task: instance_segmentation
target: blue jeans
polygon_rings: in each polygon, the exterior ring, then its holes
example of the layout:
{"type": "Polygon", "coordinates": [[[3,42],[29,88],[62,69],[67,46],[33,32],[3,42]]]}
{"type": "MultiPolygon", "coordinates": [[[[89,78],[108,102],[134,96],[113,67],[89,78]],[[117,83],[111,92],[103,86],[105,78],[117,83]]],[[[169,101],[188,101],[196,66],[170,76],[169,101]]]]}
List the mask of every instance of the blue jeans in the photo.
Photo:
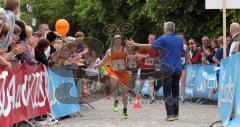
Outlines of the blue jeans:
{"type": "Polygon", "coordinates": [[[217,70],[216,73],[216,77],[218,85],[219,87],[219,82],[220,70],[217,70]]]}
{"type": "Polygon", "coordinates": [[[163,89],[165,100],[165,106],[167,113],[168,116],[173,116],[171,115],[177,116],[179,113],[179,81],[181,77],[181,72],[174,72],[174,73],[170,75],[170,76],[163,79],[163,89]]]}

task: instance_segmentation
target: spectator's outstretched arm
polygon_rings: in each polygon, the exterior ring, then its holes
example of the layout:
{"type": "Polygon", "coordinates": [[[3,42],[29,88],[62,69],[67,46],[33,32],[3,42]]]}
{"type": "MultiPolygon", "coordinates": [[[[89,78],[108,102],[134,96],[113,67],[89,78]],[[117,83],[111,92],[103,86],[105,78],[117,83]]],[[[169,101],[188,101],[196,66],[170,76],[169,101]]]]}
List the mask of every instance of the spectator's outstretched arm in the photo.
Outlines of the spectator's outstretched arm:
{"type": "Polygon", "coordinates": [[[6,61],[1,55],[0,58],[0,65],[4,65],[8,67],[10,69],[12,67],[10,62],[6,61]]]}
{"type": "Polygon", "coordinates": [[[82,55],[84,55],[88,53],[89,50],[86,46],[83,51],[77,54],[84,56],[82,55]]]}
{"type": "Polygon", "coordinates": [[[127,46],[132,47],[146,48],[152,48],[152,45],[150,44],[140,44],[135,42],[135,41],[131,39],[127,41],[127,46]]]}
{"type": "Polygon", "coordinates": [[[6,53],[4,56],[4,60],[5,59],[8,61],[10,61],[14,55],[12,52],[8,52],[10,53],[6,53]]]}
{"type": "Polygon", "coordinates": [[[88,58],[86,61],[86,64],[89,65],[93,62],[92,58],[88,58]]]}
{"type": "Polygon", "coordinates": [[[4,55],[4,59],[7,59],[5,60],[10,61],[11,60],[13,56],[20,54],[21,54],[26,51],[25,47],[23,46],[18,45],[14,47],[13,48],[11,51],[12,52],[7,53],[4,55]]]}
{"type": "Polygon", "coordinates": [[[69,59],[67,60],[62,64],[65,66],[73,64],[72,59],[69,59]]]}

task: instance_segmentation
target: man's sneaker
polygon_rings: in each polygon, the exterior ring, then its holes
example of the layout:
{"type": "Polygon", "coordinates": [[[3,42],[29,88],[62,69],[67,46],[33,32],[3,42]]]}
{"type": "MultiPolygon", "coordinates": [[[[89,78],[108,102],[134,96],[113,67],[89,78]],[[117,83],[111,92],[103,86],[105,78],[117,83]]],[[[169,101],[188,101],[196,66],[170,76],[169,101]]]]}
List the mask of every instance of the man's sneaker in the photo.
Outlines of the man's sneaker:
{"type": "Polygon", "coordinates": [[[164,119],[167,121],[174,121],[175,120],[174,116],[168,116],[164,119]]]}
{"type": "Polygon", "coordinates": [[[150,98],[150,104],[153,104],[155,102],[155,98],[156,97],[152,96],[150,98]]]}
{"type": "Polygon", "coordinates": [[[185,103],[186,100],[185,99],[181,97],[179,103],[185,103]]]}
{"type": "Polygon", "coordinates": [[[118,102],[120,101],[116,100],[114,103],[113,111],[116,112],[118,112],[119,108],[118,110],[118,102]]]}
{"type": "Polygon", "coordinates": [[[123,117],[124,119],[128,119],[128,117],[127,108],[124,108],[123,111],[123,117]]]}
{"type": "Polygon", "coordinates": [[[173,116],[174,120],[179,120],[178,115],[175,115],[173,116]]]}

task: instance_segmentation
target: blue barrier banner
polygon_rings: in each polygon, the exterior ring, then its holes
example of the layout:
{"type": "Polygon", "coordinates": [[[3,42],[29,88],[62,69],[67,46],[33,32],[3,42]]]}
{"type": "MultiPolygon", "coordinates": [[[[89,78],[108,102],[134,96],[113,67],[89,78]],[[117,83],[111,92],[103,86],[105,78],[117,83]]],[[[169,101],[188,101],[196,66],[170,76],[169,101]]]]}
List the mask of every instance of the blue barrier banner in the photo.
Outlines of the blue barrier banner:
{"type": "Polygon", "coordinates": [[[196,77],[194,82],[193,91],[193,97],[196,98],[208,98],[208,96],[210,92],[213,88],[217,88],[218,86],[217,84],[216,71],[215,69],[216,65],[199,65],[197,69],[198,70],[196,74],[195,75],[196,77]]]}
{"type": "Polygon", "coordinates": [[[139,88],[140,82],[138,78],[135,82],[134,88],[134,92],[137,93],[139,88]]]}
{"type": "MultiPolygon", "coordinates": [[[[149,95],[150,93],[150,91],[149,80],[145,80],[144,83],[143,88],[142,86],[141,94],[144,95],[149,95]]],[[[140,80],[137,80],[135,84],[134,91],[137,92],[138,92],[139,87],[140,83],[140,80]]]]}
{"type": "Polygon", "coordinates": [[[231,122],[230,120],[228,127],[239,127],[240,123],[240,117],[236,117],[238,118],[234,118],[231,122]]]}
{"type": "Polygon", "coordinates": [[[186,84],[185,92],[186,94],[185,98],[194,98],[193,89],[197,81],[199,81],[197,78],[200,67],[200,65],[195,64],[193,65],[187,65],[186,69],[187,68],[186,84]]]}
{"type": "Polygon", "coordinates": [[[145,80],[144,85],[141,92],[143,95],[147,95],[145,94],[149,95],[150,93],[150,85],[149,80],[145,80]]]}
{"type": "Polygon", "coordinates": [[[233,58],[233,63],[234,61],[233,65],[232,65],[235,71],[233,72],[232,72],[234,76],[233,78],[234,82],[236,79],[236,88],[234,105],[234,117],[238,120],[234,120],[237,121],[238,125],[237,123],[238,127],[240,124],[240,66],[239,68],[240,62],[240,54],[237,55],[234,55],[233,58]]]}
{"type": "Polygon", "coordinates": [[[186,88],[186,98],[206,98],[218,101],[218,94],[216,93],[212,98],[208,98],[208,96],[212,88],[216,88],[218,87],[216,75],[216,71],[215,69],[216,65],[213,64],[209,65],[204,65],[197,64],[193,65],[187,65],[187,69],[186,88]]]}
{"type": "Polygon", "coordinates": [[[49,97],[51,106],[51,110],[53,115],[53,117],[57,118],[72,114],[80,111],[80,106],[78,100],[78,96],[76,87],[74,81],[73,74],[71,69],[63,68],[59,68],[55,70],[48,69],[49,79],[49,86],[48,84],[49,92],[49,97]],[[64,76],[60,75],[58,74],[64,74],[64,76]]]}
{"type": "Polygon", "coordinates": [[[240,66],[239,68],[240,62],[240,55],[238,55],[235,66],[237,66],[236,69],[237,72],[234,73],[234,76],[237,75],[236,88],[235,102],[234,105],[235,103],[234,107],[235,115],[234,113],[235,117],[240,117],[240,66]]]}
{"type": "MultiPolygon", "coordinates": [[[[186,88],[186,98],[208,98],[208,95],[212,88],[217,87],[216,75],[215,66],[217,65],[201,65],[197,64],[195,65],[188,65],[187,68],[186,88]]],[[[215,98],[214,101],[216,98],[215,96],[215,98]]]]}
{"type": "MultiPolygon", "coordinates": [[[[212,98],[208,98],[208,96],[210,92],[213,88],[217,88],[218,86],[216,75],[216,68],[215,70],[216,65],[215,64],[207,65],[193,64],[195,65],[187,65],[187,69],[186,88],[186,98],[206,98],[218,101],[218,93],[215,94],[212,98]]],[[[142,89],[142,94],[147,94],[148,96],[150,91],[149,86],[149,82],[150,81],[146,80],[142,89]]],[[[163,96],[163,91],[162,86],[159,91],[155,94],[158,95],[163,96]]],[[[135,89],[135,93],[136,92],[139,86],[139,81],[136,81],[135,89]]],[[[180,86],[181,88],[181,83],[180,86]]]]}
{"type": "Polygon", "coordinates": [[[224,127],[227,127],[229,123],[231,115],[232,115],[234,100],[235,92],[237,77],[236,73],[235,73],[238,66],[237,64],[236,66],[236,57],[233,57],[235,56],[224,59],[222,59],[221,62],[219,84],[219,93],[218,104],[218,108],[220,115],[221,120],[224,127]]]}
{"type": "Polygon", "coordinates": [[[197,78],[199,77],[197,77],[199,73],[198,73],[200,69],[200,65],[196,64],[192,65],[187,65],[186,69],[187,68],[186,86],[186,87],[193,88],[195,85],[197,81],[197,78]]]}

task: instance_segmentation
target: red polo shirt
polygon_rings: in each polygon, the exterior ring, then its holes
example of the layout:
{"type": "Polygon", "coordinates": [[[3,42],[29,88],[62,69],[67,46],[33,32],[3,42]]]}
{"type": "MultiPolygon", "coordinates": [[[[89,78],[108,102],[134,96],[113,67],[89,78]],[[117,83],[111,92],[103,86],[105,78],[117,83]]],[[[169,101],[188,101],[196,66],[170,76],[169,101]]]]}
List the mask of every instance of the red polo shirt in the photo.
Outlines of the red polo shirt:
{"type": "Polygon", "coordinates": [[[149,55],[149,57],[145,58],[143,58],[140,62],[140,67],[141,69],[154,70],[155,68],[154,63],[155,65],[155,59],[159,57],[159,53],[157,49],[152,48],[150,49],[139,49],[138,53],[144,55],[149,55]]]}

